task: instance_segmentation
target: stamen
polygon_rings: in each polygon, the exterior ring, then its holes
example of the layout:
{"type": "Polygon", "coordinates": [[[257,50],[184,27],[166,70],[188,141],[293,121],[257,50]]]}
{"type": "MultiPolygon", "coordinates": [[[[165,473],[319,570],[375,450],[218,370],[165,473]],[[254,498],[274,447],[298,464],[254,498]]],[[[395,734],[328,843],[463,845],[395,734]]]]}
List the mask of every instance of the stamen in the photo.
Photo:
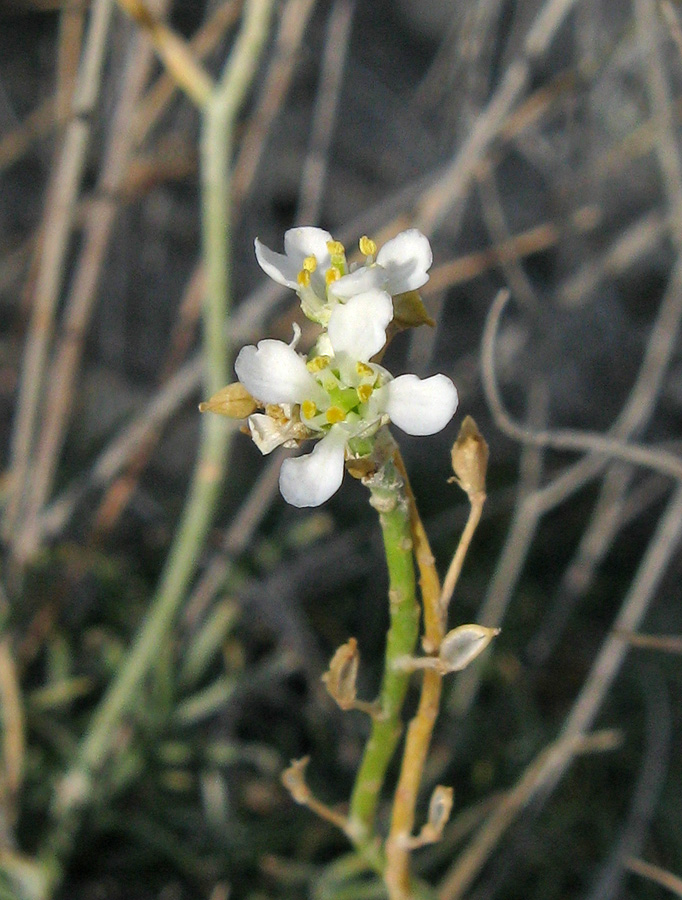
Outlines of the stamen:
{"type": "Polygon", "coordinates": [[[368,384],[363,384],[358,386],[356,390],[359,399],[361,403],[366,403],[369,399],[374,390],[372,385],[368,384]]]}
{"type": "Polygon", "coordinates": [[[365,363],[358,361],[356,364],[356,369],[357,373],[361,376],[366,377],[370,376],[374,374],[374,370],[370,366],[365,363]]]}
{"type": "Polygon", "coordinates": [[[302,266],[303,270],[311,273],[315,271],[317,267],[317,260],[315,255],[310,255],[303,260],[302,266]]]}
{"type": "Polygon", "coordinates": [[[362,255],[369,257],[374,257],[377,252],[377,246],[375,241],[364,235],[359,239],[359,248],[362,255]]]}
{"type": "Polygon", "coordinates": [[[315,416],[317,412],[317,408],[315,403],[311,400],[305,400],[301,405],[301,411],[305,419],[311,419],[315,416]]]}
{"type": "Polygon", "coordinates": [[[341,277],[341,273],[337,267],[331,266],[327,271],[325,275],[325,280],[327,285],[330,285],[341,277]]]}
{"type": "Polygon", "coordinates": [[[309,372],[314,373],[324,370],[329,364],[331,360],[330,356],[320,355],[313,358],[307,361],[306,366],[309,372]]]}
{"type": "Polygon", "coordinates": [[[298,273],[297,277],[297,281],[300,286],[306,288],[310,286],[310,272],[304,268],[298,273]]]}
{"type": "MultiPolygon", "coordinates": [[[[334,240],[327,242],[327,248],[330,254],[330,268],[327,273],[328,276],[331,269],[336,269],[339,275],[333,276],[333,280],[347,273],[347,264],[344,245],[339,242],[334,240]]],[[[327,276],[327,284],[331,283],[327,276]]]]}
{"type": "Polygon", "coordinates": [[[327,421],[331,424],[335,424],[341,422],[346,418],[346,414],[344,410],[337,406],[332,406],[327,409],[325,414],[327,421]]]}

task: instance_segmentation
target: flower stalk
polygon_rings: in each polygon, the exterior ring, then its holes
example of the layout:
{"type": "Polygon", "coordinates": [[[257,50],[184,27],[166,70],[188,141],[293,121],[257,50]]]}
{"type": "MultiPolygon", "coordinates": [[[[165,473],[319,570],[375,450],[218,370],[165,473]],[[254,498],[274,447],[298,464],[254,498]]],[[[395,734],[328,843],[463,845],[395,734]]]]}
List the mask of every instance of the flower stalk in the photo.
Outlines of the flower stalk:
{"type": "Polygon", "coordinates": [[[395,662],[403,656],[413,654],[417,643],[419,614],[416,598],[416,584],[413,560],[413,545],[410,526],[410,508],[405,491],[405,483],[390,459],[374,477],[368,480],[372,504],[379,514],[389,576],[389,602],[390,624],[387,636],[384,673],[379,698],[381,713],[372,720],[371,731],[352,793],[347,828],[355,841],[362,843],[371,839],[377,807],[387,768],[392,757],[402,730],[400,715],[409,681],[410,675],[396,667],[395,662]]]}
{"type": "MultiPolygon", "coordinates": [[[[410,489],[412,529],[417,536],[423,562],[422,584],[425,630],[423,643],[426,650],[433,653],[439,650],[444,639],[447,619],[447,606],[454,590],[470,543],[480,519],[485,497],[485,477],[487,465],[487,446],[471,418],[466,417],[452,452],[453,465],[459,484],[467,493],[470,503],[469,516],[447,574],[443,590],[439,593],[437,574],[427,564],[428,559],[434,560],[410,489]]],[[[398,783],[395,793],[390,830],[386,843],[386,859],[385,882],[391,900],[406,900],[411,896],[410,853],[414,846],[413,832],[417,799],[426,760],[441,701],[443,668],[425,668],[418,708],[408,728],[398,783]]]]}

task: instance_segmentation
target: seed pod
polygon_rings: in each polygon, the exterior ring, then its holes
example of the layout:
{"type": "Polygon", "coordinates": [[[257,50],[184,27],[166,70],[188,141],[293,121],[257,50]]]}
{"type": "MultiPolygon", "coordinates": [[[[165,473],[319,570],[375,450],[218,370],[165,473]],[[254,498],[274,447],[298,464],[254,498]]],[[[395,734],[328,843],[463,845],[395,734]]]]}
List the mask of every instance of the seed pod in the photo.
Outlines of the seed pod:
{"type": "Polygon", "coordinates": [[[434,790],[429,804],[428,817],[428,825],[435,835],[440,836],[449,819],[453,804],[454,798],[454,792],[452,787],[446,787],[439,784],[434,790]]]}
{"type": "Polygon", "coordinates": [[[479,655],[499,632],[499,628],[489,628],[475,624],[465,624],[454,629],[447,633],[440,646],[439,657],[446,671],[450,672],[462,670],[479,655]]]}
{"type": "Polygon", "coordinates": [[[341,709],[348,710],[354,708],[356,701],[356,686],[359,664],[359,653],[357,649],[357,642],[356,638],[350,638],[348,642],[339,647],[330,661],[329,669],[322,677],[328,692],[337,703],[341,709]]]}
{"type": "Polygon", "coordinates": [[[291,765],[281,774],[281,780],[284,786],[289,792],[296,803],[303,805],[307,804],[310,796],[310,792],[305,780],[305,771],[311,757],[306,756],[298,760],[292,760],[291,765]]]}
{"type": "Polygon", "coordinates": [[[208,400],[199,404],[199,411],[204,412],[208,411],[236,419],[244,419],[253,413],[259,405],[240,382],[235,382],[221,389],[208,400]]]}
{"type": "Polygon", "coordinates": [[[466,416],[461,426],[458,437],[451,450],[452,467],[457,481],[461,487],[469,496],[485,494],[486,488],[486,476],[489,453],[488,446],[472,417],[466,416]]]}

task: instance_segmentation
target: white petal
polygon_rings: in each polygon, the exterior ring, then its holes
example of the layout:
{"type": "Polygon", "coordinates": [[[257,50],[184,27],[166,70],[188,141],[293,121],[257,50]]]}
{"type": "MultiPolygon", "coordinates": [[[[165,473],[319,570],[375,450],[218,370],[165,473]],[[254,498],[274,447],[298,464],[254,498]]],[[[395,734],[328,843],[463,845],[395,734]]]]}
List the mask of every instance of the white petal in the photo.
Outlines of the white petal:
{"type": "Polygon", "coordinates": [[[417,289],[425,284],[428,280],[428,269],[432,266],[433,258],[431,248],[427,237],[416,229],[409,229],[399,234],[388,242],[378,251],[376,262],[386,270],[388,277],[388,285],[387,289],[391,295],[417,289]]]}
{"type": "Polygon", "coordinates": [[[393,316],[393,307],[391,297],[384,291],[374,290],[352,297],[345,303],[338,303],[332,310],[328,326],[328,332],[335,354],[346,353],[355,360],[366,361],[382,349],[386,341],[386,329],[393,316]]]}
{"type": "Polygon", "coordinates": [[[284,247],[286,255],[296,261],[300,270],[304,258],[313,255],[317,258],[318,268],[326,269],[329,264],[329,252],[326,243],[333,240],[330,233],[320,228],[303,226],[290,229],[284,234],[284,247]]]}
{"type": "Polygon", "coordinates": [[[330,432],[316,445],[312,453],[300,457],[285,459],[280,470],[279,484],[282,495],[287,502],[297,507],[311,507],[320,505],[332,496],[339,488],[343,479],[346,436],[343,431],[332,428],[330,432]]]}
{"type": "Polygon", "coordinates": [[[380,395],[380,402],[394,424],[407,433],[413,435],[427,435],[436,433],[446,426],[456,411],[458,400],[457,391],[450,379],[440,373],[422,381],[415,375],[409,374],[397,377],[375,393],[380,395]]]}
{"type": "Polygon", "coordinates": [[[235,362],[235,369],[238,379],[252,396],[264,403],[276,404],[301,402],[305,399],[314,399],[320,389],[306,368],[305,361],[293,348],[281,341],[268,339],[259,342],[257,347],[250,345],[243,348],[239,353],[235,362]]]}
{"type": "Polygon", "coordinates": [[[262,269],[277,283],[294,289],[298,288],[297,276],[301,268],[300,261],[288,258],[286,255],[275,252],[264,245],[257,237],[255,243],[255,251],[257,260],[262,269]]]}
{"type": "Polygon", "coordinates": [[[342,299],[348,299],[355,295],[372,290],[385,290],[388,279],[386,272],[381,266],[364,266],[349,274],[342,277],[330,285],[329,292],[335,297],[342,299]]]}

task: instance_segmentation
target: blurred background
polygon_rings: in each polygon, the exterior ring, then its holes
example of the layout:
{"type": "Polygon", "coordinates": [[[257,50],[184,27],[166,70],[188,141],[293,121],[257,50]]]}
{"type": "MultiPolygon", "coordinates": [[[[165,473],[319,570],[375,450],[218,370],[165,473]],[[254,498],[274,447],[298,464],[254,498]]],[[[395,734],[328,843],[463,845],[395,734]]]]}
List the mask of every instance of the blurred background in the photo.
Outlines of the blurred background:
{"type": "MultiPolygon", "coordinates": [[[[297,224],[321,225],[351,248],[364,233],[381,242],[416,225],[430,237],[435,261],[422,297],[437,325],[397,336],[385,360],[391,373],[449,374],[460,391],[460,411],[450,429],[425,441],[397,434],[441,572],[447,567],[467,515],[466,497],[449,478],[449,450],[463,414],[473,415],[491,448],[487,506],[451,608],[451,627],[471,620],[503,630],[480,663],[448,681],[424,785],[424,808],[436,782],[455,786],[455,810],[442,842],[415,854],[416,870],[445,899],[653,898],[682,890],[682,713],[681,494],[682,321],[682,10],[673,0],[373,0],[280,0],[238,121],[231,184],[232,305],[224,336],[232,352],[265,336],[289,340],[297,299],[264,277],[253,254],[254,237],[281,251],[284,230],[297,224]],[[488,317],[501,287],[512,294],[498,321],[488,317]]],[[[67,842],[56,810],[76,785],[64,780],[101,699],[152,602],[182,510],[199,442],[201,269],[200,116],[157,59],[147,34],[112,0],[6,0],[0,6],[0,398],[4,559],[0,573],[0,754],[0,899],[22,900],[51,896],[76,900],[382,897],[382,885],[358,870],[342,835],[293,803],[278,781],[289,759],[310,753],[309,784],[330,805],[347,801],[368,728],[363,715],[337,710],[319,680],[335,648],[355,635],[362,655],[360,694],[371,699],[378,688],[387,620],[385,567],[377,521],[362,484],[349,478],[330,502],[312,512],[287,507],[276,490],[279,453],[265,459],[235,427],[219,507],[170,630],[122,723],[87,803],[71,803],[67,842]],[[47,850],[62,866],[50,889],[43,878],[47,850]]],[[[149,0],[149,11],[170,26],[216,79],[234,44],[243,12],[239,0],[149,0]]]]}

